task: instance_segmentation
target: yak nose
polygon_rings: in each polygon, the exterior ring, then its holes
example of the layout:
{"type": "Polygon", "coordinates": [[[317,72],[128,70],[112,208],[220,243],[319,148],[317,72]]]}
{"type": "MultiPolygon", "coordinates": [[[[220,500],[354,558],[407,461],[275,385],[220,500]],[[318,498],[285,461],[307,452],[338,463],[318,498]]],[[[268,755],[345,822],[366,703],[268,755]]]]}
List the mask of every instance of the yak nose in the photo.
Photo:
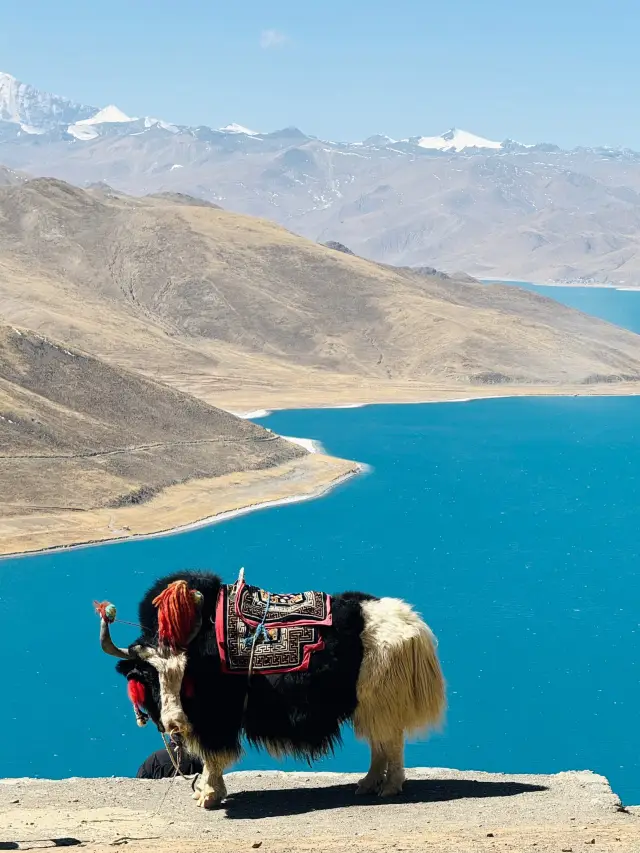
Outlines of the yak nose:
{"type": "Polygon", "coordinates": [[[164,723],[165,732],[172,737],[176,736],[181,735],[184,727],[179,721],[175,720],[171,720],[164,723]]]}
{"type": "Polygon", "coordinates": [[[171,740],[174,745],[180,747],[184,745],[184,739],[182,733],[178,731],[173,731],[170,735],[171,740]]]}
{"type": "Polygon", "coordinates": [[[177,744],[182,743],[185,736],[189,730],[189,725],[186,717],[178,716],[173,716],[167,720],[163,720],[164,731],[169,735],[172,741],[177,744]]]}

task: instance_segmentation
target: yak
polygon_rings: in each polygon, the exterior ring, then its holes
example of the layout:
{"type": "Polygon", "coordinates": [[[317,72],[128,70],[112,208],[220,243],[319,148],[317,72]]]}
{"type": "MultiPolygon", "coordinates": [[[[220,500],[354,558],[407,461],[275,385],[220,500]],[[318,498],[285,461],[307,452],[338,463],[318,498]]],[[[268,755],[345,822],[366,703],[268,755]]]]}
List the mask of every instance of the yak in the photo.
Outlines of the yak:
{"type": "Polygon", "coordinates": [[[341,726],[350,722],[357,737],[370,743],[371,763],[356,792],[387,797],[401,793],[404,781],[404,741],[407,734],[421,734],[440,723],[445,707],[445,686],[432,631],[411,606],[400,599],[349,591],[331,596],[319,592],[277,597],[244,583],[243,574],[233,585],[225,585],[216,574],[185,570],[156,581],[139,604],[140,637],[127,648],[118,648],[111,639],[110,625],[115,619],[115,608],[106,601],[96,606],[101,618],[101,649],[120,659],[115,669],[128,680],[128,691],[140,726],[151,719],[160,732],[203,761],[203,771],[193,794],[199,806],[214,809],[227,795],[223,774],[241,755],[242,740],[265,749],[274,757],[290,755],[311,762],[333,751],[341,740],[341,726]]]}

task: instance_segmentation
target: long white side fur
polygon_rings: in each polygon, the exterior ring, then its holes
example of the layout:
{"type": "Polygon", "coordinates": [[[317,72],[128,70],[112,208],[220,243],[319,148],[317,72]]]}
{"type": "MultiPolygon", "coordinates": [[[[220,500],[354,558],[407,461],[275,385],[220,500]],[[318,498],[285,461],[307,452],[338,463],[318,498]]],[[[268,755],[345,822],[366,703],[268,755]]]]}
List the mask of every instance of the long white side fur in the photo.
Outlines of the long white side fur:
{"type": "Polygon", "coordinates": [[[356,735],[372,743],[383,744],[394,741],[400,732],[407,734],[419,734],[440,724],[445,710],[445,686],[437,654],[435,637],[420,616],[404,601],[390,597],[363,602],[364,628],[362,633],[363,657],[357,687],[358,704],[354,716],[354,727],[356,735]]]}

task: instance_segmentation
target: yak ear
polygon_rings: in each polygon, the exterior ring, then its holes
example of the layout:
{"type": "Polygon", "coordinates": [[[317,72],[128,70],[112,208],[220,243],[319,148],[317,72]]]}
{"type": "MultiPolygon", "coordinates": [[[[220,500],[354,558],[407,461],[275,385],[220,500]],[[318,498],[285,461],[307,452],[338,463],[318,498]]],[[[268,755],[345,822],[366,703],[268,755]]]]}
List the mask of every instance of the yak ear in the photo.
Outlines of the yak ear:
{"type": "Polygon", "coordinates": [[[134,660],[120,660],[116,665],[115,670],[120,674],[127,677],[136,669],[138,661],[134,660]]]}

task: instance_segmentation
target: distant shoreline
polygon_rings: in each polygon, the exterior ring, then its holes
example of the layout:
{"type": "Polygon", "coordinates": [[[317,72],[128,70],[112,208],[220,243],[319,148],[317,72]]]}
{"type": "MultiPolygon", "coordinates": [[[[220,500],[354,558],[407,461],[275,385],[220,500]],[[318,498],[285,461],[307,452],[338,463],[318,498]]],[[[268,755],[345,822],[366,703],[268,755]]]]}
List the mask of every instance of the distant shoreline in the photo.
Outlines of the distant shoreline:
{"type": "Polygon", "coordinates": [[[521,279],[507,278],[480,278],[477,280],[484,284],[525,284],[542,287],[574,288],[579,289],[598,289],[637,292],[640,291],[640,285],[631,285],[597,282],[590,283],[572,282],[542,281],[529,281],[521,279]]]}
{"type": "MultiPolygon", "coordinates": [[[[455,403],[467,403],[488,400],[546,397],[564,397],[568,398],[585,397],[625,397],[640,396],[640,383],[629,388],[629,383],[619,383],[629,390],[619,390],[620,386],[613,383],[605,387],[604,385],[582,386],[573,390],[551,388],[542,391],[539,387],[527,391],[525,386],[520,386],[523,390],[519,393],[514,391],[514,386],[509,386],[509,392],[501,394],[471,394],[463,397],[435,396],[425,399],[371,400],[344,404],[318,403],[278,406],[247,411],[225,408],[229,413],[246,420],[256,420],[265,418],[276,412],[311,409],[352,409],[388,405],[421,405],[455,403]],[[593,388],[585,392],[584,388],[593,388]]],[[[300,439],[296,441],[300,441],[314,442],[309,439],[300,439]]]]}

